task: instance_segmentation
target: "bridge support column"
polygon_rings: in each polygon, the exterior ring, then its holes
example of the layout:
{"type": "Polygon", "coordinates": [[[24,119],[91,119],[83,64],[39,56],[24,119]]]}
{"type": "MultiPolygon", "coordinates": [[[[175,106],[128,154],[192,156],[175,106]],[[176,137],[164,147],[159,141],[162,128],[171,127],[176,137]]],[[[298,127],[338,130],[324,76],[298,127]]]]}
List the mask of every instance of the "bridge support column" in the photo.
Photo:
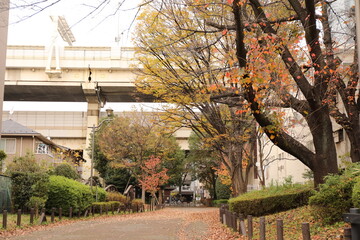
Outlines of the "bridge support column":
{"type": "MultiPolygon", "coordinates": [[[[92,128],[98,126],[99,122],[100,104],[98,100],[97,94],[96,91],[96,84],[94,83],[83,83],[82,85],[83,91],[86,97],[88,105],[87,110],[87,127],[86,140],[84,152],[83,156],[86,161],[87,162],[83,164],[83,171],[82,176],[86,181],[91,176],[92,160],[91,152],[87,149],[91,149],[92,141],[92,128]]],[[[93,172],[95,172],[94,170],[93,168],[93,172]]]]}
{"type": "MultiPolygon", "coordinates": [[[[0,3],[0,116],[2,116],[3,110],[4,88],[5,77],[6,61],[7,38],[8,32],[9,7],[9,0],[5,0],[0,3]]],[[[0,122],[0,130],[2,127],[2,119],[0,122]]],[[[1,137],[1,132],[0,134],[0,139],[1,137]]]]}

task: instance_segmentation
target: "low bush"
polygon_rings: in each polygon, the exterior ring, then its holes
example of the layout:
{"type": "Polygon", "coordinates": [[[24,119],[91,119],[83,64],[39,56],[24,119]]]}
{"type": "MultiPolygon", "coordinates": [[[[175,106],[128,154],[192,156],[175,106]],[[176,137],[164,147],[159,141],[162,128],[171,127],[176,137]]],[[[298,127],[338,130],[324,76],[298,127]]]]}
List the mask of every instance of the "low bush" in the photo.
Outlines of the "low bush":
{"type": "Polygon", "coordinates": [[[288,185],[280,187],[276,186],[271,188],[257,191],[253,191],[239,196],[238,197],[229,199],[229,209],[232,211],[245,216],[250,215],[257,216],[261,216],[269,214],[283,211],[295,208],[302,206],[307,205],[309,197],[312,195],[312,188],[308,185],[302,185],[299,184],[295,185],[288,185]]]}
{"type": "Polygon", "coordinates": [[[125,204],[127,200],[126,201],[126,196],[123,195],[117,192],[107,192],[106,199],[106,201],[114,201],[123,202],[121,203],[125,204]]]}
{"type": "Polygon", "coordinates": [[[89,186],[87,186],[74,180],[61,176],[50,176],[49,186],[49,190],[48,199],[46,203],[46,208],[50,209],[53,207],[57,209],[61,207],[64,214],[69,214],[69,208],[72,207],[74,212],[83,211],[89,207],[94,200],[93,196],[90,190],[89,186]]]}
{"type": "Polygon", "coordinates": [[[231,195],[232,192],[229,185],[223,184],[219,178],[217,178],[215,187],[216,191],[216,195],[217,199],[229,199],[231,195]]]}
{"type": "Polygon", "coordinates": [[[100,212],[100,207],[104,213],[106,211],[106,207],[109,211],[111,211],[113,207],[115,211],[116,210],[119,208],[123,208],[124,206],[124,204],[118,201],[111,201],[107,202],[93,202],[92,205],[94,211],[98,213],[100,212]]]}
{"type": "Polygon", "coordinates": [[[230,199],[220,199],[216,200],[213,200],[212,202],[212,206],[217,207],[219,207],[223,204],[228,204],[228,200],[230,199]]]}
{"type": "Polygon", "coordinates": [[[48,197],[48,187],[49,177],[46,173],[42,172],[19,172],[11,172],[10,176],[12,181],[12,198],[13,204],[15,209],[22,209],[24,210],[29,207],[32,203],[28,203],[32,197],[40,198],[46,201],[48,197]]]}
{"type": "MultiPolygon", "coordinates": [[[[352,205],[353,189],[356,182],[360,173],[360,164],[353,164],[338,175],[330,175],[325,178],[325,183],[319,186],[319,191],[314,194],[310,199],[309,203],[311,207],[311,213],[314,218],[321,221],[325,224],[331,224],[343,220],[343,213],[348,212],[352,205]]],[[[354,193],[357,196],[358,187],[354,193]]]]}
{"type": "Polygon", "coordinates": [[[141,199],[133,199],[131,202],[131,209],[135,212],[136,212],[143,208],[144,204],[141,199]]]}
{"type": "Polygon", "coordinates": [[[98,202],[104,202],[106,201],[106,197],[108,193],[102,188],[97,186],[95,187],[94,185],[93,190],[93,198],[98,202]]]}
{"type": "Polygon", "coordinates": [[[65,163],[63,163],[55,167],[53,174],[59,176],[63,176],[71,179],[76,180],[80,179],[80,175],[79,174],[75,169],[74,167],[69,164],[65,163]]]}
{"type": "Polygon", "coordinates": [[[360,208],[360,181],[358,178],[357,181],[354,185],[352,193],[352,199],[353,207],[358,208],[360,208]]]}

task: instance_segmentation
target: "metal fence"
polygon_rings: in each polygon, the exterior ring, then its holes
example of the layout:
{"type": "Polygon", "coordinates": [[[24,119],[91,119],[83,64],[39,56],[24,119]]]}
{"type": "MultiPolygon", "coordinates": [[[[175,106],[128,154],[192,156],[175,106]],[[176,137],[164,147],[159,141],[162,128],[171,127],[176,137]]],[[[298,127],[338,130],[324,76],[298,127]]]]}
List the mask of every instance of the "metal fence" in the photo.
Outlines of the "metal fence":
{"type": "Polygon", "coordinates": [[[10,211],[11,209],[11,178],[6,176],[0,175],[0,209],[2,210],[6,210],[10,211]]]}

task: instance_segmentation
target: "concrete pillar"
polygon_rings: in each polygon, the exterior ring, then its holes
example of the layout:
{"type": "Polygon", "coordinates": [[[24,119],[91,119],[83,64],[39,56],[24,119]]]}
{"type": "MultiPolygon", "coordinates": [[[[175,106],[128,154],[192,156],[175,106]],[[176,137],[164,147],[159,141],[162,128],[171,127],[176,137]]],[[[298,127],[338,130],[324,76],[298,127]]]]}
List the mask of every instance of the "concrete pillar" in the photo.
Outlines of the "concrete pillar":
{"type": "MultiPolygon", "coordinates": [[[[7,39],[8,29],[9,7],[9,0],[5,0],[0,2],[0,116],[2,116],[3,111],[4,89],[5,73],[6,65],[6,61],[7,39]]],[[[0,118],[0,139],[1,137],[2,121],[0,118]]]]}
{"type": "Polygon", "coordinates": [[[87,162],[83,164],[83,169],[82,178],[86,179],[86,180],[90,177],[91,173],[91,168],[92,164],[91,163],[92,159],[91,152],[89,154],[88,148],[91,147],[92,141],[91,142],[92,127],[97,126],[98,126],[99,122],[100,105],[96,92],[96,83],[83,83],[82,85],[83,91],[87,100],[88,105],[87,112],[87,125],[86,142],[84,152],[84,156],[83,156],[86,161],[87,162]]]}

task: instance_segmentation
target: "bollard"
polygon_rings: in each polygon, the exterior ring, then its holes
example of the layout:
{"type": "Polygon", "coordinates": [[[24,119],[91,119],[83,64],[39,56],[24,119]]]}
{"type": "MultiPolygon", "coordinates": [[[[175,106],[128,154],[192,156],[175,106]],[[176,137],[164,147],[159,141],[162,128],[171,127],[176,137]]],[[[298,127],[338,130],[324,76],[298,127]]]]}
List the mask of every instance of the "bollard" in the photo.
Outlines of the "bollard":
{"type": "Polygon", "coordinates": [[[344,217],[344,221],[347,222],[351,223],[351,239],[360,239],[360,209],[358,208],[350,208],[350,212],[343,215],[344,217]]]}
{"type": "Polygon", "coordinates": [[[283,225],[283,221],[282,219],[278,219],[276,220],[277,232],[277,240],[284,240],[283,225]]]}
{"type": "Polygon", "coordinates": [[[17,226],[20,227],[21,225],[21,218],[22,210],[20,209],[18,209],[17,214],[17,226]]]}
{"type": "Polygon", "coordinates": [[[259,221],[260,227],[260,240],[265,240],[266,238],[266,226],[265,217],[260,217],[259,219],[260,223],[259,221]]]}
{"type": "Polygon", "coordinates": [[[344,228],[344,233],[343,240],[351,240],[351,228],[344,228]]]}
{"type": "Polygon", "coordinates": [[[7,227],[7,210],[3,210],[3,222],[2,226],[5,230],[7,227]]]}
{"type": "Polygon", "coordinates": [[[34,222],[34,208],[31,208],[30,211],[30,224],[33,224],[34,222]]]}
{"type": "Polygon", "coordinates": [[[309,223],[302,223],[302,232],[303,240],[311,240],[310,232],[310,228],[309,223]]]}
{"type": "Polygon", "coordinates": [[[51,210],[51,222],[53,223],[55,220],[55,210],[54,206],[51,210]]]}
{"type": "Polygon", "coordinates": [[[225,223],[223,221],[223,207],[222,205],[219,209],[220,221],[221,223],[225,223]]]}
{"type": "Polygon", "coordinates": [[[253,219],[252,215],[248,215],[247,217],[248,221],[248,239],[252,239],[253,235],[253,219]]]}
{"type": "Polygon", "coordinates": [[[63,219],[62,218],[62,208],[60,206],[59,211],[59,220],[63,219]]]}

